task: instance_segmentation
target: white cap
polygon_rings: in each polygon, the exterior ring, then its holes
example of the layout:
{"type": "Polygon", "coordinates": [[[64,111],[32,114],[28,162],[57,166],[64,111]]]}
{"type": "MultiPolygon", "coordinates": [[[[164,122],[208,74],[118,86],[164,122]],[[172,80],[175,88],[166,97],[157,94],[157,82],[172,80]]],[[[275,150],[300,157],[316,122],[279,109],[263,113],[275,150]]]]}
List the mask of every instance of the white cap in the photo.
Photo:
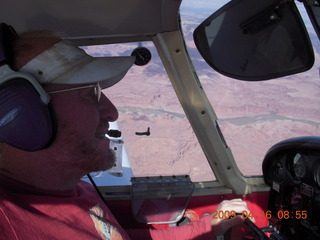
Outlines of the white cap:
{"type": "Polygon", "coordinates": [[[30,74],[42,84],[84,84],[88,83],[99,82],[102,89],[112,86],[123,78],[131,66],[133,65],[135,58],[130,56],[120,57],[93,57],[87,54],[83,49],[79,48],[68,41],[62,40],[35,57],[22,67],[19,71],[30,74]]]}

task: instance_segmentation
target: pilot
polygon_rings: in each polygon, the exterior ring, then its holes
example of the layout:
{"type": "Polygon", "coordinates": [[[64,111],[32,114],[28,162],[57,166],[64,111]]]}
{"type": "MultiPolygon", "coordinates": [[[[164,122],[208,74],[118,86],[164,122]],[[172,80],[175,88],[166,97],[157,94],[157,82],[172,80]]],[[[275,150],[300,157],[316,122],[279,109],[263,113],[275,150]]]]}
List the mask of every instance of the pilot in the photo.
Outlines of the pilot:
{"type": "MultiPolygon", "coordinates": [[[[103,171],[113,167],[115,160],[114,153],[109,148],[109,140],[105,136],[109,127],[109,123],[118,119],[117,109],[100,90],[111,86],[117,82],[123,77],[134,62],[133,57],[91,57],[82,50],[63,38],[59,34],[48,31],[36,31],[22,34],[14,43],[14,63],[12,67],[15,71],[26,73],[36,79],[50,96],[50,102],[48,106],[54,127],[54,138],[40,150],[31,151],[6,143],[0,143],[0,233],[1,239],[30,239],[34,240],[55,239],[196,239],[213,239],[214,235],[219,236],[224,234],[227,230],[244,221],[240,217],[231,220],[219,219],[211,219],[211,216],[206,216],[188,225],[161,230],[137,229],[125,230],[120,226],[115,218],[91,185],[81,180],[84,175],[94,171],[103,171]]],[[[238,199],[223,201],[217,208],[222,211],[233,210],[240,213],[248,208],[246,203],[238,199]]]]}

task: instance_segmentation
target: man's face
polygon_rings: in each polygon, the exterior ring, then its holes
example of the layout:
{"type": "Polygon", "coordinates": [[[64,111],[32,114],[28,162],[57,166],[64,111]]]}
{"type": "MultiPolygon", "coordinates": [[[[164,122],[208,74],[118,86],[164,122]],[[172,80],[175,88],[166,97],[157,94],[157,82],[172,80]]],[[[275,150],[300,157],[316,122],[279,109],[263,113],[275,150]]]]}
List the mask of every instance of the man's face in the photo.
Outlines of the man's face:
{"type": "MultiPolygon", "coordinates": [[[[93,171],[98,171],[110,169],[114,165],[115,161],[114,153],[109,147],[110,141],[105,136],[109,127],[109,122],[114,121],[118,118],[118,113],[115,107],[105,95],[101,94],[100,100],[98,101],[95,94],[94,87],[90,87],[69,91],[49,94],[51,98],[51,102],[57,122],[57,135],[55,140],[50,148],[54,149],[54,161],[58,164],[62,165],[66,167],[71,167],[79,170],[86,174],[93,171]]],[[[87,86],[85,85],[73,85],[51,84],[44,88],[49,92],[77,87],[87,86]]]]}

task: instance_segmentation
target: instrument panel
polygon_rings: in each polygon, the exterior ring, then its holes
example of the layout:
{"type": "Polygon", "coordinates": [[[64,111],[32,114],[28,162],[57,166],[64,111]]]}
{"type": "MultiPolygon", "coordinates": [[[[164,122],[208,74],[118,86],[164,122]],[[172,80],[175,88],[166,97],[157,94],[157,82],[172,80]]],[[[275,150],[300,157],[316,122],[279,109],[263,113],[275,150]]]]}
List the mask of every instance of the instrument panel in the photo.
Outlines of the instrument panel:
{"type": "Polygon", "coordinates": [[[269,203],[269,209],[271,216],[270,221],[271,225],[277,229],[281,235],[290,240],[302,239],[307,240],[320,239],[320,137],[303,137],[286,140],[275,145],[268,151],[263,162],[263,173],[265,181],[271,188],[269,203]]]}

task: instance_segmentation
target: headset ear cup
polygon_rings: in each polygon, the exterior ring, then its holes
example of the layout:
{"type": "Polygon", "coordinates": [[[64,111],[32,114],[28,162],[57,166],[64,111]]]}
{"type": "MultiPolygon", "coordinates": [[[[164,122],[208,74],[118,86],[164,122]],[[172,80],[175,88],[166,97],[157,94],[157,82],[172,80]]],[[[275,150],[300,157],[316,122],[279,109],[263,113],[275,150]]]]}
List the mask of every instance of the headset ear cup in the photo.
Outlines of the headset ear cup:
{"type": "Polygon", "coordinates": [[[12,146],[23,150],[30,151],[40,150],[46,147],[52,140],[54,133],[51,114],[47,105],[41,101],[40,96],[31,83],[26,80],[18,77],[17,79],[11,80],[2,85],[0,89],[0,142],[6,143],[12,146]]]}

